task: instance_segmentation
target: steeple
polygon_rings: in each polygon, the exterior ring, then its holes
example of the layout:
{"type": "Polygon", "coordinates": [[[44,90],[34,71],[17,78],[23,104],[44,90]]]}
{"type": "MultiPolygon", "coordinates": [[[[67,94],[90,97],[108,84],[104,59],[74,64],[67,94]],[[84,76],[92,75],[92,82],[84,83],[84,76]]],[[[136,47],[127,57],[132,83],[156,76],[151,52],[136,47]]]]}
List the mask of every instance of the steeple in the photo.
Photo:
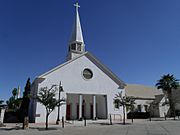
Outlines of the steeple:
{"type": "Polygon", "coordinates": [[[81,26],[79,14],[78,9],[80,6],[78,4],[79,3],[74,4],[75,8],[76,6],[76,13],[75,20],[72,31],[71,37],[69,43],[68,57],[66,58],[69,60],[79,55],[80,54],[81,54],[85,51],[85,47],[83,37],[81,26]]]}

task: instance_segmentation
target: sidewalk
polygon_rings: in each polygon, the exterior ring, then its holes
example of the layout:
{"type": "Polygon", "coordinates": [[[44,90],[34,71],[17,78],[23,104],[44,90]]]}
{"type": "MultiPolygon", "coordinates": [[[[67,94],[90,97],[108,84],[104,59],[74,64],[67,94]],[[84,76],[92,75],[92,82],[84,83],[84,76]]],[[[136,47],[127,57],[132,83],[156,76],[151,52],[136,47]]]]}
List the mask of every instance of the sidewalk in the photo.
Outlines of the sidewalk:
{"type": "Polygon", "coordinates": [[[128,120],[126,125],[122,125],[122,121],[113,122],[113,125],[110,125],[108,120],[99,120],[95,121],[89,120],[87,121],[87,125],[85,128],[83,121],[75,121],[72,123],[69,122],[65,124],[65,128],[62,128],[61,125],[56,125],[50,124],[49,126],[49,130],[45,130],[45,125],[39,124],[30,124],[29,127],[31,127],[27,130],[21,130],[22,124],[6,124],[6,127],[0,128],[0,135],[32,135],[36,134],[51,135],[80,135],[178,135],[180,134],[180,130],[179,126],[180,124],[180,120],[172,120],[168,119],[167,121],[164,121],[160,119],[152,119],[152,121],[149,121],[149,119],[143,120],[135,119],[133,124],[131,124],[131,120],[128,120]]]}

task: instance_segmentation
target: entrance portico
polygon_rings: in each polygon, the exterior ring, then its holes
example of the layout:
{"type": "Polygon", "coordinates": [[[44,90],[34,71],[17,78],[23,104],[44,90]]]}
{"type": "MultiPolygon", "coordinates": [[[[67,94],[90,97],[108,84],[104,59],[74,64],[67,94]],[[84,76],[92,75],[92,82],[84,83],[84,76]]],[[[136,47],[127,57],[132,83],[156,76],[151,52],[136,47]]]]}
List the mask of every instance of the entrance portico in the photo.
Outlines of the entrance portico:
{"type": "Polygon", "coordinates": [[[107,117],[107,96],[105,95],[100,95],[82,94],[67,94],[67,100],[66,115],[66,119],[69,120],[81,120],[82,118],[91,119],[97,119],[95,118],[102,119],[106,119],[107,117]]]}

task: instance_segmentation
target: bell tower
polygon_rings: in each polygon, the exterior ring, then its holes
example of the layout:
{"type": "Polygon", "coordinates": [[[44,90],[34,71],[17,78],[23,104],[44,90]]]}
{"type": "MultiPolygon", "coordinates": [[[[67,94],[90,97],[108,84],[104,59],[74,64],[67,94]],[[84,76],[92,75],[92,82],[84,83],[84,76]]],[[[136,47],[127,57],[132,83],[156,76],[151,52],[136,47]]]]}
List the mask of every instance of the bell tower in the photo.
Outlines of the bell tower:
{"type": "Polygon", "coordinates": [[[79,14],[78,9],[80,7],[78,3],[74,4],[74,5],[76,8],[76,13],[75,20],[72,31],[71,37],[69,43],[67,60],[68,60],[72,59],[85,52],[85,46],[84,42],[83,37],[81,26],[79,14]]]}

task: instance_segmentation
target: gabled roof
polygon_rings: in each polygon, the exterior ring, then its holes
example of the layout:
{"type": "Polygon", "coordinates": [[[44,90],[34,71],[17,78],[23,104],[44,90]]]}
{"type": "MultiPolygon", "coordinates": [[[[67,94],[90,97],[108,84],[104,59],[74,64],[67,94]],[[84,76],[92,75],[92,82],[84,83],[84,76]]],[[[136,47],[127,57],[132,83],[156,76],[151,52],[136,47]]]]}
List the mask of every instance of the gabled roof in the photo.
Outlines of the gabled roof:
{"type": "Polygon", "coordinates": [[[85,56],[92,62],[108,76],[116,83],[118,84],[120,88],[124,88],[126,85],[123,81],[118,78],[113,72],[100,62],[98,59],[88,52],[86,52],[82,54],[62,64],[56,67],[51,70],[50,70],[47,72],[37,77],[39,78],[43,78],[47,75],[55,71],[64,66],[65,66],[74,61],[77,59],[78,59],[83,56],[85,56]]]}

